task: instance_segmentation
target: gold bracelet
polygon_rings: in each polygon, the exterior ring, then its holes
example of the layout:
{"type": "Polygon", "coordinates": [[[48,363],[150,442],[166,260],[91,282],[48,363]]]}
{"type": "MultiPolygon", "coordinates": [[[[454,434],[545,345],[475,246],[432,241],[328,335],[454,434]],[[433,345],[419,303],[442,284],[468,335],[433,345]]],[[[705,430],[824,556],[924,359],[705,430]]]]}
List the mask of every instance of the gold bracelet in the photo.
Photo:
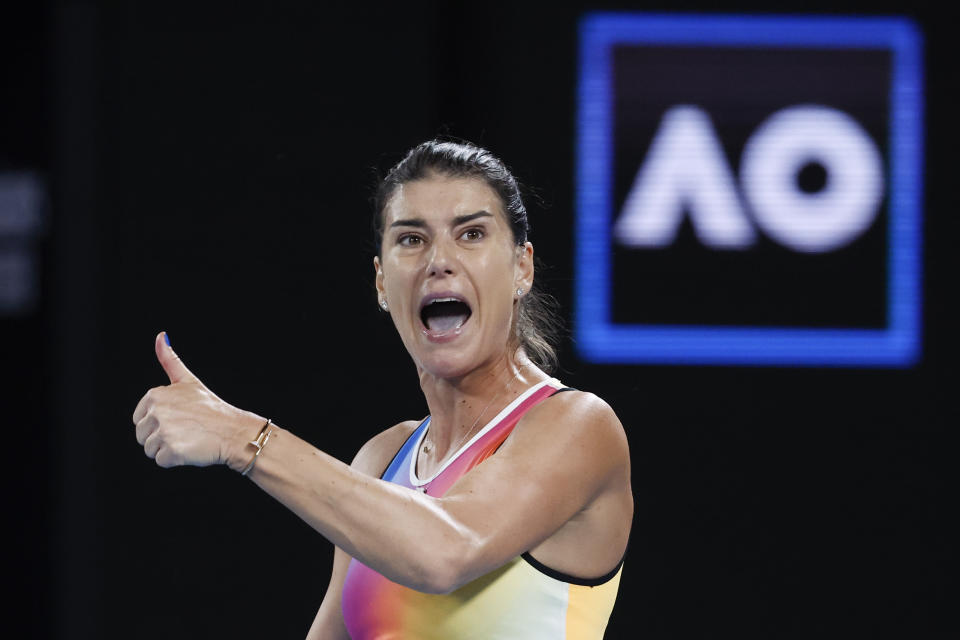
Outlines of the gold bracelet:
{"type": "Polygon", "coordinates": [[[247,466],[241,472],[241,476],[246,476],[249,472],[254,467],[258,457],[267,443],[270,437],[275,429],[270,428],[273,420],[268,419],[256,438],[248,443],[254,446],[257,450],[247,466]]]}

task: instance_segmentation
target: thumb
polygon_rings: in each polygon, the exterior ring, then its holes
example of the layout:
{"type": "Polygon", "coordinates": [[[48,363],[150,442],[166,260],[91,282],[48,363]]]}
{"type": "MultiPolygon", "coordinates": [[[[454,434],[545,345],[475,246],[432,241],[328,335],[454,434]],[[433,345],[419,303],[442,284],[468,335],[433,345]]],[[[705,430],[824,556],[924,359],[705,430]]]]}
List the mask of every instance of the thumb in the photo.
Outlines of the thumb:
{"type": "Polygon", "coordinates": [[[199,381],[198,377],[194,376],[180,359],[170,346],[169,338],[166,332],[160,332],[155,339],[155,349],[158,361],[168,376],[172,384],[175,383],[189,381],[199,381]]]}

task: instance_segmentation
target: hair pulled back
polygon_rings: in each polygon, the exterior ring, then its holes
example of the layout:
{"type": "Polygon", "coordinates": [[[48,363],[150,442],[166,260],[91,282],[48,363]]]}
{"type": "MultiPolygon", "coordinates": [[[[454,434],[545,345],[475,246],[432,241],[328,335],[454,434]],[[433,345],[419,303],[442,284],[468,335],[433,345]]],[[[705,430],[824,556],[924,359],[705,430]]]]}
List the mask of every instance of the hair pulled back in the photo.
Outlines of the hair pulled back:
{"type": "MultiPolygon", "coordinates": [[[[403,159],[391,168],[379,183],[374,196],[374,228],[378,255],[381,253],[386,207],[398,186],[437,174],[449,177],[466,177],[482,179],[499,196],[515,243],[521,247],[527,240],[530,229],[526,209],[523,203],[518,183],[505,164],[488,150],[466,142],[445,141],[434,139],[420,144],[409,151],[403,159]]],[[[519,299],[513,337],[516,343],[537,366],[549,373],[555,371],[558,361],[555,345],[561,326],[554,299],[535,286],[519,299]]]]}

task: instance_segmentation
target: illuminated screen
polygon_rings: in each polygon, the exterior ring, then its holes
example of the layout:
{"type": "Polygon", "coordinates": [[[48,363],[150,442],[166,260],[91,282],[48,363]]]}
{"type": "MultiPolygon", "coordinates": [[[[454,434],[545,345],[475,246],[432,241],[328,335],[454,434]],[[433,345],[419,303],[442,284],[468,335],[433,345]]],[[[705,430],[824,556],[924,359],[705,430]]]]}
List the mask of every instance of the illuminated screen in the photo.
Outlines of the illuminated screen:
{"type": "Polygon", "coordinates": [[[583,358],[598,363],[649,363],[910,366],[920,354],[920,230],[922,95],[920,37],[911,22],[899,19],[593,14],[581,22],[578,133],[575,341],[583,358]]]}

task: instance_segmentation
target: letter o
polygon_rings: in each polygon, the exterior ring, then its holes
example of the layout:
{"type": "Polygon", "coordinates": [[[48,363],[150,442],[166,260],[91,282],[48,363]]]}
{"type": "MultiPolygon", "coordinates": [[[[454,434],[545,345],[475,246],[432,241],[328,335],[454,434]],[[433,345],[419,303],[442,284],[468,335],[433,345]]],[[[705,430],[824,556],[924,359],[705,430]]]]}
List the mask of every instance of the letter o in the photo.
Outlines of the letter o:
{"type": "Polygon", "coordinates": [[[741,160],[741,186],[759,227],[775,241],[796,251],[814,253],[830,251],[849,244],[868,229],[877,215],[884,188],[882,159],[874,142],[854,119],[842,111],[818,105],[788,107],[775,113],[760,125],[747,142],[741,160]],[[824,188],[814,193],[806,193],[798,188],[796,178],[800,169],[809,162],[821,163],[827,174],[827,182],[824,188]]]}

